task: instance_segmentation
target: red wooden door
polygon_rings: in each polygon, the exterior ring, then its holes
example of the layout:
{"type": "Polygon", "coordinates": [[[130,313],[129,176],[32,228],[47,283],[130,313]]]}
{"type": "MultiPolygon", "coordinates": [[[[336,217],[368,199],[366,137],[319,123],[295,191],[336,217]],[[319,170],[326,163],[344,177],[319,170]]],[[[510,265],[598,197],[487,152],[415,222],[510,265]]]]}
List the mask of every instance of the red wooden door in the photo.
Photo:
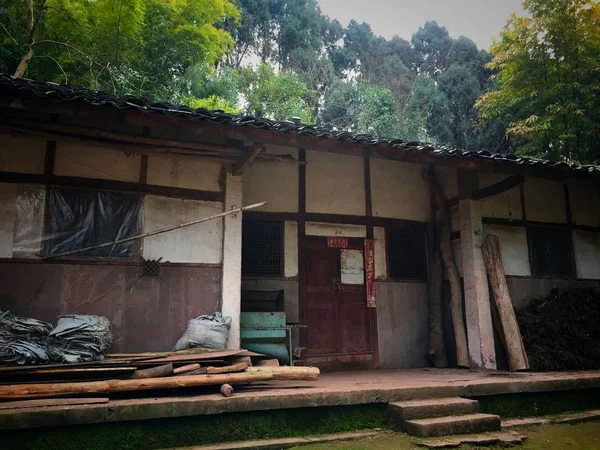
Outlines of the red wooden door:
{"type": "MultiPolygon", "coordinates": [[[[313,356],[370,353],[372,349],[369,312],[366,303],[365,285],[341,284],[340,248],[329,248],[325,237],[307,237],[306,298],[307,354],[313,356]]],[[[363,250],[363,239],[349,239],[349,249],[363,250]]]]}

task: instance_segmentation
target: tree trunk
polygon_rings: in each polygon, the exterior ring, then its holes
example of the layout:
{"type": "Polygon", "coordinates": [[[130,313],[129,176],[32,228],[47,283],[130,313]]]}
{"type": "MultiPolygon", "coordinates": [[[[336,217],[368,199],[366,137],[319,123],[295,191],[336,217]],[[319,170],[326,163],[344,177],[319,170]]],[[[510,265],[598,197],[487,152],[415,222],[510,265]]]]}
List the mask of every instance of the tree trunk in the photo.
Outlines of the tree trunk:
{"type": "Polygon", "coordinates": [[[482,245],[483,255],[499,318],[499,331],[503,337],[502,341],[505,346],[508,358],[510,370],[514,371],[529,370],[529,366],[528,359],[523,344],[518,323],[511,300],[505,276],[498,237],[493,235],[486,235],[483,246],[482,245]]]}
{"type": "Polygon", "coordinates": [[[14,76],[18,78],[22,78],[27,68],[29,63],[33,56],[33,50],[34,49],[30,48],[27,52],[23,57],[20,62],[14,74],[14,76]]]}
{"type": "Polygon", "coordinates": [[[451,313],[454,329],[457,357],[457,365],[461,367],[470,368],[469,360],[467,340],[463,309],[463,300],[462,287],[452,252],[450,235],[451,231],[450,217],[448,211],[445,197],[441,188],[436,181],[434,173],[423,172],[423,177],[433,193],[437,207],[438,219],[440,226],[440,252],[447,271],[450,284],[451,296],[451,313]]]}
{"type": "Polygon", "coordinates": [[[442,288],[443,268],[441,256],[440,252],[436,249],[434,258],[430,266],[429,287],[429,335],[428,356],[432,365],[437,368],[446,368],[448,365],[446,351],[444,343],[442,316],[442,288]]]}

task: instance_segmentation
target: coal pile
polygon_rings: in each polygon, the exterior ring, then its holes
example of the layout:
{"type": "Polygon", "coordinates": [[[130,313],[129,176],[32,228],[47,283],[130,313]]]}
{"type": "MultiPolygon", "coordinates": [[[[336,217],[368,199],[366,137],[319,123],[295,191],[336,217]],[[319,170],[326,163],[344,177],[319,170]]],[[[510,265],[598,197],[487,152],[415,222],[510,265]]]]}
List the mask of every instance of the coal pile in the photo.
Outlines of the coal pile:
{"type": "Polygon", "coordinates": [[[600,292],[592,289],[573,289],[567,290],[555,289],[546,297],[533,300],[525,310],[516,313],[532,371],[555,371],[600,369],[600,292]]]}

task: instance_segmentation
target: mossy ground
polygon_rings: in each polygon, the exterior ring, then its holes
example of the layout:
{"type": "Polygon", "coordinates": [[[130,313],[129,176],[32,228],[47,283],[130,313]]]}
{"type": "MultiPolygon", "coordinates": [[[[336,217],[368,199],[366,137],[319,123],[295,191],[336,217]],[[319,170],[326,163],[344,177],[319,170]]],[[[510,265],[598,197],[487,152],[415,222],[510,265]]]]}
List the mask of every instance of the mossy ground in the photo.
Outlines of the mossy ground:
{"type": "MultiPolygon", "coordinates": [[[[581,424],[571,425],[549,425],[530,427],[518,430],[527,436],[527,440],[521,445],[514,448],[520,450],[564,450],[568,449],[581,450],[600,450],[600,421],[581,424]]],[[[420,447],[415,444],[412,438],[404,434],[390,432],[376,437],[348,442],[336,442],[298,447],[295,450],[408,450],[423,450],[424,447],[420,447]]],[[[460,446],[459,450],[473,450],[482,447],[466,446],[460,446]]],[[[491,447],[483,447],[487,450],[500,450],[506,447],[489,446],[491,447]]]]}

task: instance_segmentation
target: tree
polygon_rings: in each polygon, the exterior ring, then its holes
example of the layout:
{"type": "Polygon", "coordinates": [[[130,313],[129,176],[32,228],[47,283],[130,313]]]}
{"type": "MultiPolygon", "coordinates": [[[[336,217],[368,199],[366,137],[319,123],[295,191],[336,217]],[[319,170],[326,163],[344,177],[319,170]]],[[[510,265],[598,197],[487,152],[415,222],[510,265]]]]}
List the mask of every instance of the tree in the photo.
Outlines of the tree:
{"type": "Polygon", "coordinates": [[[255,70],[251,68],[245,68],[241,70],[242,84],[242,91],[247,103],[246,112],[257,117],[263,117],[278,120],[289,120],[296,117],[307,123],[314,122],[309,104],[311,92],[307,88],[306,84],[290,73],[276,73],[272,67],[262,64],[255,70]]]}
{"type": "Polygon", "coordinates": [[[485,94],[478,101],[480,117],[486,122],[500,117],[509,123],[508,134],[520,153],[558,160],[577,161],[583,163],[596,163],[600,161],[600,111],[597,106],[600,92],[600,4],[593,0],[526,0],[523,5],[529,13],[528,17],[512,16],[498,41],[492,47],[493,61],[487,66],[496,72],[497,85],[493,91],[485,94]]]}
{"type": "Polygon", "coordinates": [[[448,53],[452,45],[452,41],[446,28],[441,26],[435,21],[427,21],[424,26],[419,28],[417,32],[413,34],[411,41],[416,57],[416,65],[419,73],[428,75],[435,78],[447,68],[447,59],[448,53]]]}

